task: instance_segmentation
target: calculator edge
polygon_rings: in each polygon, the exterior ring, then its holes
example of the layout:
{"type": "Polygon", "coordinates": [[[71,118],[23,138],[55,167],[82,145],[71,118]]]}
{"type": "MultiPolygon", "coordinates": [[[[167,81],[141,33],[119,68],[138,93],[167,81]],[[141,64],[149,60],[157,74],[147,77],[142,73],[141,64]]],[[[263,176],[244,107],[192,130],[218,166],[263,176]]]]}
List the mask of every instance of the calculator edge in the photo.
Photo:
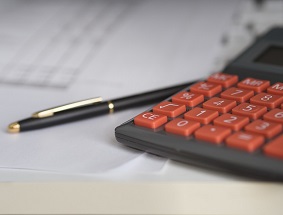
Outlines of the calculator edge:
{"type": "Polygon", "coordinates": [[[136,126],[133,123],[133,118],[129,121],[119,126],[115,130],[115,136],[118,142],[130,147],[163,157],[189,164],[197,165],[214,169],[216,168],[222,170],[230,172],[233,174],[236,172],[243,176],[251,177],[256,179],[278,181],[283,181],[283,164],[281,160],[256,155],[252,155],[247,152],[228,148],[229,147],[218,147],[214,144],[192,139],[188,139],[171,134],[168,134],[163,131],[156,132],[152,139],[152,130],[136,126]]]}

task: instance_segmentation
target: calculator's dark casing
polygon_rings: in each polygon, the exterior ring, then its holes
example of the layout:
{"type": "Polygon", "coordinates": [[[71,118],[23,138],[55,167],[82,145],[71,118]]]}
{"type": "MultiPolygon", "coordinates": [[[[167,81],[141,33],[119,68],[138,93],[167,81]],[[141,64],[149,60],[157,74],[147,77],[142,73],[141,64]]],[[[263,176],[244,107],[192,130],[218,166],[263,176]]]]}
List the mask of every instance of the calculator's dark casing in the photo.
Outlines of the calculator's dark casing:
{"type": "MultiPolygon", "coordinates": [[[[189,137],[184,137],[166,133],[162,127],[154,131],[151,129],[135,126],[132,119],[115,128],[115,135],[117,140],[127,146],[168,158],[186,163],[217,167],[223,168],[235,172],[251,176],[269,180],[283,180],[283,160],[276,159],[264,156],[258,151],[252,154],[238,150],[228,148],[224,145],[218,146],[214,144],[199,141],[189,137]]],[[[265,50],[269,47],[274,46],[283,48],[283,28],[274,28],[263,36],[257,39],[253,45],[251,46],[225,68],[223,72],[237,75],[242,79],[246,77],[252,77],[260,79],[266,79],[271,81],[271,83],[279,82],[283,82],[283,67],[258,63],[253,61],[265,50]]],[[[184,89],[188,91],[189,87],[184,89]]]]}

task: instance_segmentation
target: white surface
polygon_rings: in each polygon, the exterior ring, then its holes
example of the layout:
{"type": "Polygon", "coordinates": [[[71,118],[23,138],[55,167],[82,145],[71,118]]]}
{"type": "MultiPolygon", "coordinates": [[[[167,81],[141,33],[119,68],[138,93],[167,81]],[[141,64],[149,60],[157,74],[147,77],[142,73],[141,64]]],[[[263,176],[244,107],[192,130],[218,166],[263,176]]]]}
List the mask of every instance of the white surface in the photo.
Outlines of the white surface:
{"type": "Polygon", "coordinates": [[[45,129],[12,135],[6,133],[6,126],[11,122],[28,116],[35,111],[70,102],[100,95],[105,98],[113,98],[188,81],[202,77],[209,73],[222,33],[226,28],[235,3],[231,2],[221,1],[217,5],[202,1],[90,1],[77,2],[61,1],[57,2],[37,1],[32,3],[20,2],[2,3],[2,9],[11,13],[2,14],[5,19],[0,20],[1,36],[9,42],[0,44],[0,58],[3,66],[0,75],[1,118],[0,167],[8,168],[41,170],[75,174],[80,173],[88,174],[99,173],[119,167],[118,175],[127,172],[159,172],[163,167],[167,159],[152,157],[122,146],[114,139],[114,128],[145,109],[145,107],[45,129]],[[214,15],[219,11],[223,11],[221,16],[214,15]]]}

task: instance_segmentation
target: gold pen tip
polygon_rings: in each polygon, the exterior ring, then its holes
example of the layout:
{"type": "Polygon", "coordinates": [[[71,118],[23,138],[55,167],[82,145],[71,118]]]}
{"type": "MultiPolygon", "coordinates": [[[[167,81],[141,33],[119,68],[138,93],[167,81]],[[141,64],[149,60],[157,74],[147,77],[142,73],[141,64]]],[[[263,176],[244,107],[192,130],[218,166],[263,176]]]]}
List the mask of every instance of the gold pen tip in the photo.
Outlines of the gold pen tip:
{"type": "Polygon", "coordinates": [[[15,123],[11,123],[8,127],[8,132],[11,133],[19,133],[20,131],[20,124],[17,122],[13,122],[15,123]]]}

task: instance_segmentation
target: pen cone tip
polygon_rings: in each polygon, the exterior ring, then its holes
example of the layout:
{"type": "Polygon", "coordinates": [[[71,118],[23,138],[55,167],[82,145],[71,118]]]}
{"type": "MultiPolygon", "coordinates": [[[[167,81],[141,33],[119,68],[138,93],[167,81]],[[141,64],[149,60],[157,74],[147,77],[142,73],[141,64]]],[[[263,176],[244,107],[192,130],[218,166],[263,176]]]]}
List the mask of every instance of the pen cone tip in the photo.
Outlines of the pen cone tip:
{"type": "Polygon", "coordinates": [[[16,133],[20,132],[20,124],[16,122],[12,123],[8,126],[8,132],[11,133],[16,133]]]}

